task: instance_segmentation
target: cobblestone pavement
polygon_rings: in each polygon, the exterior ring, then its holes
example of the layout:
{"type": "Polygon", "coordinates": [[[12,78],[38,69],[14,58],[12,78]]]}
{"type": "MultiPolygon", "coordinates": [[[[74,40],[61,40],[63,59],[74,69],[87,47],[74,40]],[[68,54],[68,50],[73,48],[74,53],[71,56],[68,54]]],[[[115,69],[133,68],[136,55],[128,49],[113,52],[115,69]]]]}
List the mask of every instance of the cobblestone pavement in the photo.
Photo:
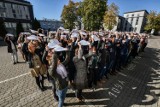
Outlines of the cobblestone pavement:
{"type": "MultiPolygon", "coordinates": [[[[122,71],[115,76],[109,76],[110,79],[106,82],[105,82],[101,88],[97,88],[94,90],[86,89],[83,94],[85,101],[80,103],[76,99],[74,95],[74,91],[69,88],[67,95],[65,102],[66,102],[68,107],[160,107],[160,49],[160,37],[150,37],[149,44],[144,53],[140,53],[140,57],[138,57],[122,71]]],[[[10,56],[7,52],[6,46],[1,46],[0,49],[0,107],[56,107],[58,103],[54,101],[51,89],[51,84],[45,79],[45,85],[49,89],[43,92],[39,91],[35,83],[35,79],[31,77],[27,64],[23,62],[19,54],[20,60],[19,58],[20,63],[13,65],[11,62],[10,56]]]]}

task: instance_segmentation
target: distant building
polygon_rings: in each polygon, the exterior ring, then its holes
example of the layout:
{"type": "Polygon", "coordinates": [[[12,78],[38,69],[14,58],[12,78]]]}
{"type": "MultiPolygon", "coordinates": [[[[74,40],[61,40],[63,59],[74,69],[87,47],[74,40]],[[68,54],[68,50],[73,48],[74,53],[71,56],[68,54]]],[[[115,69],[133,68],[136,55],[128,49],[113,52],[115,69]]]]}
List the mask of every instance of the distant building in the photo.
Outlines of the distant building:
{"type": "Polygon", "coordinates": [[[56,30],[61,26],[63,26],[62,22],[57,20],[51,19],[45,19],[41,20],[37,20],[40,22],[41,28],[43,28],[45,30],[49,30],[50,28],[51,31],[55,31],[56,30]]]}
{"type": "Polygon", "coordinates": [[[145,10],[139,10],[137,11],[133,11],[124,13],[124,17],[125,19],[123,23],[123,31],[126,31],[133,32],[131,31],[139,33],[144,32],[144,27],[146,24],[147,19],[146,18],[149,13],[145,10]]]}
{"type": "Polygon", "coordinates": [[[117,23],[112,30],[113,31],[122,31],[123,29],[123,25],[125,18],[121,16],[117,16],[116,19],[117,23]]]}
{"type": "Polygon", "coordinates": [[[16,34],[16,24],[17,22],[21,22],[24,29],[25,30],[29,30],[27,29],[31,28],[31,24],[34,19],[33,10],[32,4],[30,2],[23,0],[0,0],[0,18],[2,18],[4,20],[6,28],[6,30],[10,33],[16,34]]]}
{"type": "Polygon", "coordinates": [[[122,16],[118,16],[116,17],[117,23],[112,30],[113,31],[120,31],[135,32],[140,33],[144,32],[144,27],[146,24],[147,19],[146,19],[148,14],[150,14],[145,10],[140,10],[136,11],[128,12],[124,13],[124,17],[122,16]]]}

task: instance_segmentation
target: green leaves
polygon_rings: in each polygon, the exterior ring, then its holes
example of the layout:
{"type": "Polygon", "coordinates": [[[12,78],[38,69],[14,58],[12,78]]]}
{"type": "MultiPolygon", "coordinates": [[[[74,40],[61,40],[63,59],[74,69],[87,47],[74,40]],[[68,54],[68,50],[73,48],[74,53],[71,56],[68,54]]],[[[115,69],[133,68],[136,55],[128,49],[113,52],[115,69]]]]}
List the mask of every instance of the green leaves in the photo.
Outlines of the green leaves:
{"type": "Polygon", "coordinates": [[[149,15],[147,17],[147,23],[145,27],[145,30],[150,31],[153,29],[155,29],[157,32],[160,28],[160,13],[158,13],[155,11],[151,11],[149,15]]]}
{"type": "Polygon", "coordinates": [[[119,11],[119,7],[113,3],[109,6],[108,7],[108,11],[105,12],[104,18],[103,23],[104,21],[104,25],[107,29],[112,30],[115,25],[117,24],[116,17],[117,17],[119,13],[118,9],[119,11]]]}
{"type": "Polygon", "coordinates": [[[84,19],[82,20],[84,24],[85,29],[88,30],[99,30],[101,25],[102,25],[103,17],[107,8],[107,4],[106,0],[84,0],[81,5],[81,9],[80,7],[82,13],[81,15],[83,16],[80,16],[84,19]]]}
{"type": "Polygon", "coordinates": [[[63,8],[62,14],[61,15],[61,19],[63,23],[65,28],[70,29],[70,30],[73,29],[74,25],[74,23],[77,19],[77,6],[78,4],[73,2],[73,1],[70,0],[68,5],[65,5],[63,8]]]}
{"type": "Polygon", "coordinates": [[[89,30],[99,30],[103,22],[103,17],[105,13],[105,12],[107,9],[107,0],[84,0],[81,2],[74,3],[74,2],[70,0],[68,5],[65,5],[62,12],[61,17],[61,19],[64,25],[64,27],[71,30],[75,25],[74,21],[75,22],[81,23],[81,20],[84,25],[84,29],[89,30]]]}

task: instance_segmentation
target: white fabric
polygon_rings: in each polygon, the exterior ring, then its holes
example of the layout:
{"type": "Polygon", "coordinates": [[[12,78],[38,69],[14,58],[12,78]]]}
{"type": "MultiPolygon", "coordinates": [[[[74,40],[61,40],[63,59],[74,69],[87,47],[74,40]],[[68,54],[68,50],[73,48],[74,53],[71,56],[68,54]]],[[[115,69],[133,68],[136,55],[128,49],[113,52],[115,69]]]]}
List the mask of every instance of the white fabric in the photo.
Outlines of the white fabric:
{"type": "Polygon", "coordinates": [[[38,35],[42,37],[42,36],[46,36],[43,34],[39,33],[38,35]]]}
{"type": "Polygon", "coordinates": [[[62,44],[56,39],[51,39],[50,42],[53,43],[58,44],[62,44]]]}
{"type": "Polygon", "coordinates": [[[30,29],[31,33],[37,34],[39,32],[31,29],[30,29]]]}
{"type": "Polygon", "coordinates": [[[8,36],[13,37],[15,35],[11,34],[10,35],[9,33],[5,35],[8,36]]]}
{"type": "Polygon", "coordinates": [[[61,76],[63,79],[67,77],[67,73],[66,69],[63,64],[60,64],[58,65],[56,70],[59,75],[61,75],[61,76]]]}
{"type": "Polygon", "coordinates": [[[61,35],[61,38],[66,38],[66,35],[61,35]]]}
{"type": "Polygon", "coordinates": [[[34,35],[32,35],[26,38],[29,40],[38,40],[38,37],[34,35]]]}
{"type": "Polygon", "coordinates": [[[23,35],[32,35],[28,32],[22,32],[23,35]]]}
{"type": "Polygon", "coordinates": [[[100,39],[95,35],[90,36],[95,40],[93,41],[99,41],[100,39]]]}
{"type": "Polygon", "coordinates": [[[54,49],[56,52],[67,51],[67,48],[64,48],[58,45],[56,45],[54,49]]]}
{"type": "Polygon", "coordinates": [[[104,36],[104,33],[103,32],[99,32],[100,37],[101,36],[104,36]]]}
{"type": "Polygon", "coordinates": [[[64,30],[63,33],[69,34],[69,30],[64,30]]]}
{"type": "Polygon", "coordinates": [[[88,41],[82,40],[81,39],[80,44],[86,46],[84,45],[89,45],[90,43],[88,41]]]}
{"type": "Polygon", "coordinates": [[[49,42],[48,44],[48,48],[51,49],[56,48],[54,47],[58,44],[56,44],[52,42],[53,43],[49,42]]]}
{"type": "Polygon", "coordinates": [[[83,32],[79,32],[82,34],[80,35],[85,35],[86,37],[87,33],[83,32]]]}
{"type": "Polygon", "coordinates": [[[56,31],[51,31],[48,33],[54,33],[55,35],[56,31]]]}
{"type": "Polygon", "coordinates": [[[74,32],[75,33],[72,33],[71,37],[76,38],[74,37],[78,38],[79,36],[79,34],[74,32]]]}
{"type": "Polygon", "coordinates": [[[63,27],[59,27],[60,30],[65,30],[63,27]]]}

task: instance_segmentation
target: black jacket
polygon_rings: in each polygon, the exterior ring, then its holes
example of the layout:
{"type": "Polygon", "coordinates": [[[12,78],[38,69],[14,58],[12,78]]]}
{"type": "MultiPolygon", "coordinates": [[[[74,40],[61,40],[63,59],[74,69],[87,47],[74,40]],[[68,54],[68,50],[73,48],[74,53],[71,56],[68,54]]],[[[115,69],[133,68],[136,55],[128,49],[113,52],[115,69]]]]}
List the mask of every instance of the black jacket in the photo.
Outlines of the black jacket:
{"type": "MultiPolygon", "coordinates": [[[[12,53],[13,52],[10,40],[9,39],[8,41],[6,36],[4,40],[7,44],[8,46],[8,53],[12,53]]],[[[11,40],[13,43],[16,50],[17,52],[16,41],[14,38],[13,40],[11,40]]]]}

